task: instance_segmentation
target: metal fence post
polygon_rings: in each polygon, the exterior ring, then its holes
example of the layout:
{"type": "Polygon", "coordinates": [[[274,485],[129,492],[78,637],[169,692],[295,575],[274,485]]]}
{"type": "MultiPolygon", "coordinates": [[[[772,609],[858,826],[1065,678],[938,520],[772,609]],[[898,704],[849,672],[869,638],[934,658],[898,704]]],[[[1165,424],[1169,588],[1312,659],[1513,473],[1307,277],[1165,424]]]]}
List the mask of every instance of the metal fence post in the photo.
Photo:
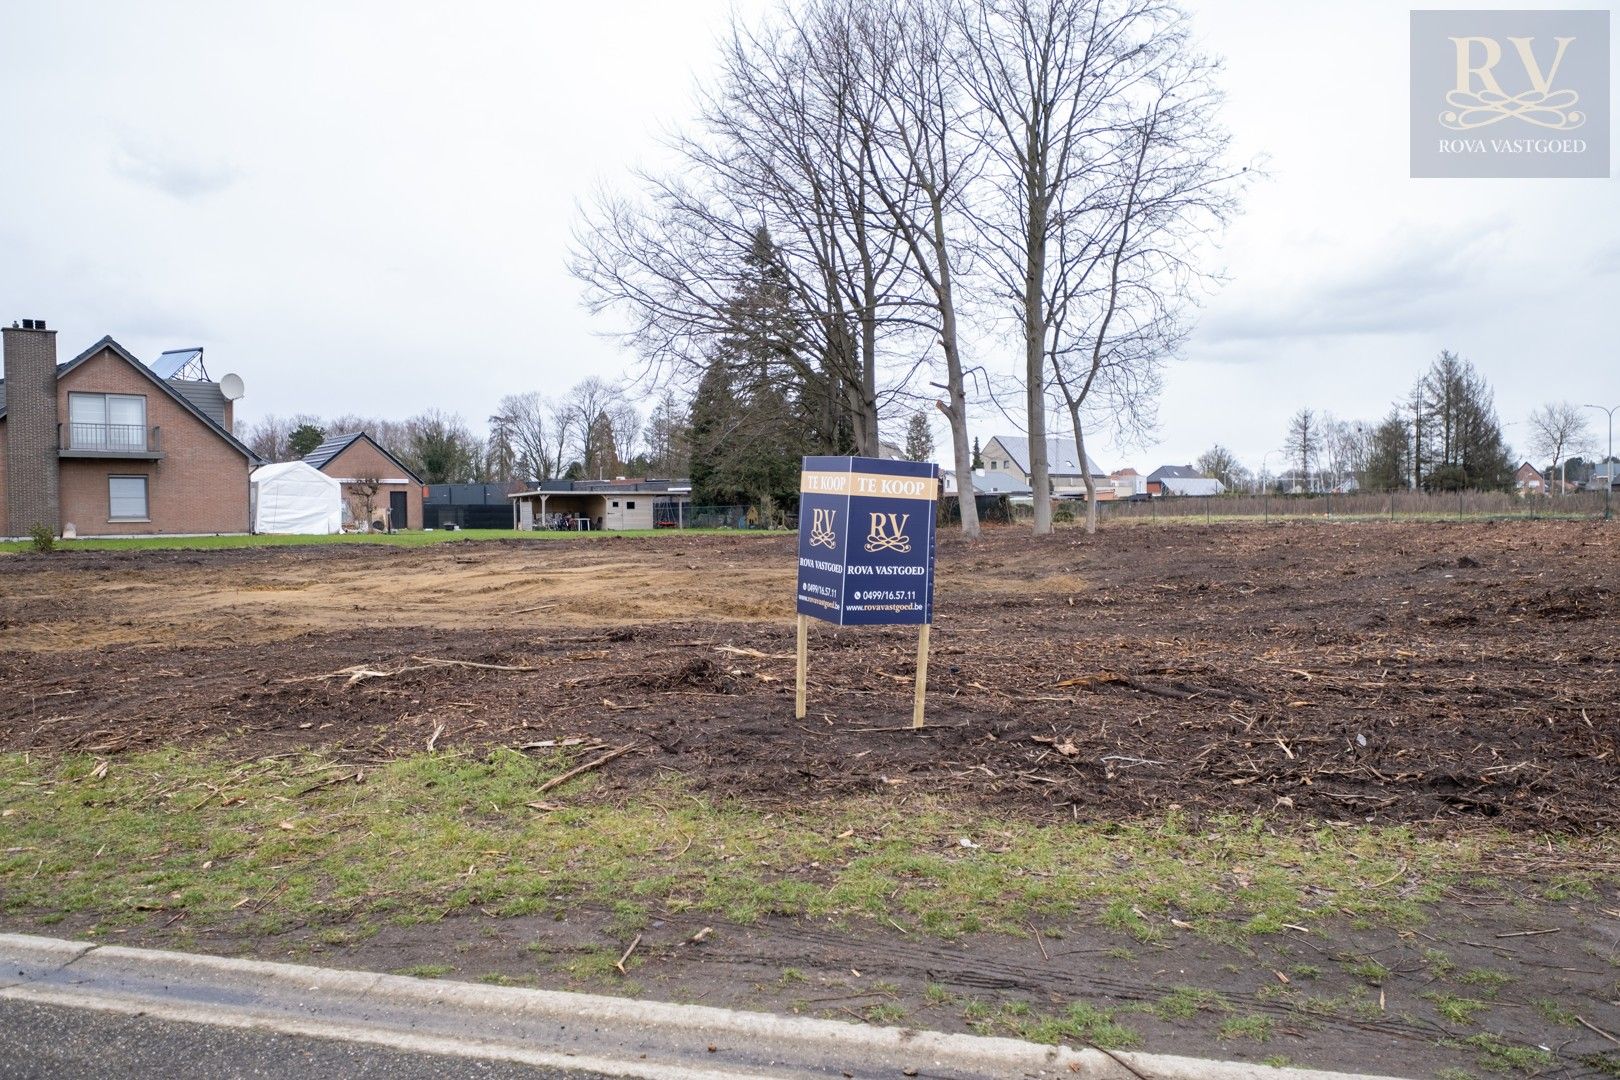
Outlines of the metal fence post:
{"type": "Polygon", "coordinates": [[[1204,514],[1206,526],[1210,521],[1209,496],[1203,496],[1204,506],[1204,514]]]}

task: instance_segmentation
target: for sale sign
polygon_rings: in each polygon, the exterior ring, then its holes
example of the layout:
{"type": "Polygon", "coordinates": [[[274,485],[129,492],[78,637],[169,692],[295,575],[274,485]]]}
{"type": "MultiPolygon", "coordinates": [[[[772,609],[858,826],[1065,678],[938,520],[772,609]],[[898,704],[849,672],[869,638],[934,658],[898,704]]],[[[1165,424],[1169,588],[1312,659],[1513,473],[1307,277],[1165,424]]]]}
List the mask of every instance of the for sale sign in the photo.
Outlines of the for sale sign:
{"type": "Polygon", "coordinates": [[[800,494],[797,605],[798,613],[842,625],[931,624],[932,612],[938,467],[928,463],[849,457],[810,456],[803,459],[800,494]]]}

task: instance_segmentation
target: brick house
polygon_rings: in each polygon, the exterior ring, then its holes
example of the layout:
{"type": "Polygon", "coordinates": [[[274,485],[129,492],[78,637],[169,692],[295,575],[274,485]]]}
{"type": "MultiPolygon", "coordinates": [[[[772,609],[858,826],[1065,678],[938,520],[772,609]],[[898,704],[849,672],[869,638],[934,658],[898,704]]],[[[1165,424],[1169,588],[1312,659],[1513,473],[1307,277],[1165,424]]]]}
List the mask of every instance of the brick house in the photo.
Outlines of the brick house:
{"type": "Polygon", "coordinates": [[[1515,471],[1514,478],[1515,488],[1518,494],[1544,494],[1547,486],[1544,482],[1542,475],[1531,463],[1525,462],[1515,471]]]}
{"type": "Polygon", "coordinates": [[[420,477],[363,431],[328,437],[302,460],[342,483],[345,501],[354,520],[365,525],[379,523],[384,527],[396,529],[421,529],[423,525],[423,489],[420,477]]]}
{"type": "Polygon", "coordinates": [[[180,534],[241,534],[251,530],[249,472],[259,461],[230,431],[234,406],[216,382],[203,378],[164,378],[107,336],[67,363],[57,365],[55,333],[38,320],[3,328],[3,367],[0,378],[0,533],[20,537],[42,523],[59,535],[69,531],[80,536],[180,534]]]}

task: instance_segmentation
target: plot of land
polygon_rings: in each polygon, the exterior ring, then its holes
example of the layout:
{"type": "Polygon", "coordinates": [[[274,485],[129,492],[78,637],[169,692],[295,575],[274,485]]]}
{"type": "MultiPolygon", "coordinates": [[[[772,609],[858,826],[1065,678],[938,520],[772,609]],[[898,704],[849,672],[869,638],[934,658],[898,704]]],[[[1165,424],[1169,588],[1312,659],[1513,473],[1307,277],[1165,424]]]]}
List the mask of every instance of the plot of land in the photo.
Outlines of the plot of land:
{"type": "MultiPolygon", "coordinates": [[[[541,841],[474,806],[486,784],[503,816],[515,759],[535,771],[522,814],[636,834],[664,867],[587,880],[588,852],[548,864],[550,916],[519,916],[510,882],[436,894],[447,922],[345,932],[382,909],[312,890],[325,912],[263,926],[280,892],[241,905],[85,899],[56,914],[40,898],[54,858],[41,820],[0,870],[12,926],[65,917],[81,929],[140,912],[120,928],[153,940],[200,925],[261,954],[342,946],[396,967],[556,982],[623,976],[577,961],[645,935],[628,965],[653,993],[1101,1043],[1145,1036],[1156,1046],[1352,1067],[1381,1053],[1386,1071],[1455,1067],[1602,1074],[1619,1060],[1620,922],[1615,893],[1620,697],[1620,531],[1593,522],[1414,525],[1115,527],[1094,538],[998,531],[977,545],[942,537],[927,730],[908,730],[915,631],[812,629],[809,717],[794,720],[791,538],[665,536],[614,540],[0,556],[0,750],[11,754],[15,810],[38,817],[55,793],[185,754],[178,778],[200,827],[259,798],[356,814],[367,785],[406,784],[425,756],[475,765],[446,815],[482,815],[486,849],[541,841]],[[728,860],[758,867],[755,905],[718,897],[728,860]],[[707,924],[728,936],[729,967],[684,942],[707,924]],[[882,886],[853,897],[851,876],[881,856],[882,886]],[[330,772],[255,772],[261,763],[314,761],[330,772]],[[1192,876],[1159,890],[1150,879],[1180,861],[1192,876]],[[497,918],[485,935],[454,927],[481,910],[497,918]],[[956,877],[977,865],[1010,876],[968,885],[956,877]],[[860,921],[834,934],[818,916],[860,921]],[[1262,895],[1271,874],[1289,899],[1262,895]],[[578,780],[541,785],[583,764],[578,780]]],[[[66,861],[54,888],[129,886],[66,861]]],[[[275,805],[231,828],[279,828],[275,805]]],[[[178,840],[145,856],[166,865],[178,840]]]]}
{"type": "Polygon", "coordinates": [[[787,539],[664,538],[572,544],[449,545],[423,550],[353,547],[8,558],[0,608],[0,739],[8,749],[107,753],[228,738],[235,754],[327,745],[376,757],[418,751],[441,726],[437,748],[503,746],[576,735],[639,748],[605,777],[628,790],[660,769],[678,768],[700,787],[790,801],[895,785],[1070,819],[1247,808],[1324,819],[1392,821],[1484,820],[1515,829],[1606,830],[1620,822],[1614,719],[1620,707],[1614,632],[1620,625],[1620,531],[1579,524],[1501,526],[1348,526],[1332,529],[1117,529],[1093,542],[999,534],[979,546],[943,542],[927,733],[891,730],[908,721],[914,632],[814,630],[810,718],[792,719],[791,551],[787,539]]]}

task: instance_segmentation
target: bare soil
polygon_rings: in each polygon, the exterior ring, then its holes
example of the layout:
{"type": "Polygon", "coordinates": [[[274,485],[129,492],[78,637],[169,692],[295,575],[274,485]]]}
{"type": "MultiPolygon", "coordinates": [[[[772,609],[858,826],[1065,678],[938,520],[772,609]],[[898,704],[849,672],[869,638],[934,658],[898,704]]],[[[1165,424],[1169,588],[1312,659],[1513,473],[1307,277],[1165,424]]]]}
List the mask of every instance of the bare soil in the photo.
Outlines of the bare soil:
{"type": "MultiPolygon", "coordinates": [[[[239,758],[319,747],[360,763],[437,749],[516,747],[570,738],[632,749],[599,771],[602,798],[630,798],[661,770],[677,770],[692,787],[776,807],[870,791],[917,792],[989,813],[1039,820],[1114,821],[1180,809],[1192,819],[1259,811],[1274,821],[1410,824],[1425,830],[1487,826],[1515,833],[1527,849],[1551,834],[1609,834],[1620,820],[1616,734],[1620,710],[1620,530],[1591,523],[1512,522],[1507,524],[1121,527],[1036,542],[1021,531],[995,531],[977,545],[942,537],[926,730],[908,730],[916,632],[812,626],[809,718],[794,720],[791,538],[667,537],[580,542],[23,555],[0,560],[0,750],[117,755],[167,745],[202,747],[239,758]]],[[[331,927],[304,926],[273,938],[167,921],[129,930],[124,940],[360,966],[593,989],[886,1022],[959,1029],[1012,1007],[1060,1012],[1074,1000],[1116,1010],[1154,1049],[1410,1075],[1500,1067],[1437,1013],[1436,993],[1490,996],[1489,1031],[1512,1044],[1548,1046],[1555,1076],[1612,1076],[1620,1065],[1620,910],[1613,891],[1559,903],[1523,868],[1443,900],[1420,931],[1329,924],[1226,946],[1186,934],[1147,945],[1090,923],[1034,926],[1028,938],[975,935],[956,941],[776,917],[745,927],[684,915],[654,920],[624,977],[579,977],[571,961],[628,945],[608,914],[580,907],[558,916],[495,920],[475,913],[345,939],[331,927]],[[1189,1015],[1165,1014],[1164,996],[1180,985],[1223,996],[1189,1015]],[[1474,968],[1508,977],[1501,996],[1459,982],[1474,968]],[[1264,1043],[1231,1021],[1264,1018],[1264,1043]],[[1457,969],[1437,976],[1437,953],[1457,969]]],[[[14,917],[6,927],[68,934],[88,927],[78,915],[52,928],[14,917]]]]}
{"type": "Polygon", "coordinates": [[[906,785],[1004,811],[1089,820],[1181,809],[1193,816],[1254,809],[1312,820],[1486,822],[1509,829],[1581,833],[1620,823],[1616,630],[1620,628],[1620,531],[1592,523],[1114,528],[1091,540],[1069,533],[1044,544],[1008,529],[976,545],[942,540],[926,731],[909,731],[915,630],[812,627],[809,718],[794,721],[790,539],[704,537],[398,548],[333,547],[15,556],[0,568],[0,748],[99,753],[226,740],[234,756],[327,746],[371,760],[437,747],[510,746],[576,735],[636,749],[603,773],[604,783],[630,790],[659,769],[677,769],[697,787],[777,803],[906,785]],[[501,667],[423,663],[418,657],[501,667]]]}

